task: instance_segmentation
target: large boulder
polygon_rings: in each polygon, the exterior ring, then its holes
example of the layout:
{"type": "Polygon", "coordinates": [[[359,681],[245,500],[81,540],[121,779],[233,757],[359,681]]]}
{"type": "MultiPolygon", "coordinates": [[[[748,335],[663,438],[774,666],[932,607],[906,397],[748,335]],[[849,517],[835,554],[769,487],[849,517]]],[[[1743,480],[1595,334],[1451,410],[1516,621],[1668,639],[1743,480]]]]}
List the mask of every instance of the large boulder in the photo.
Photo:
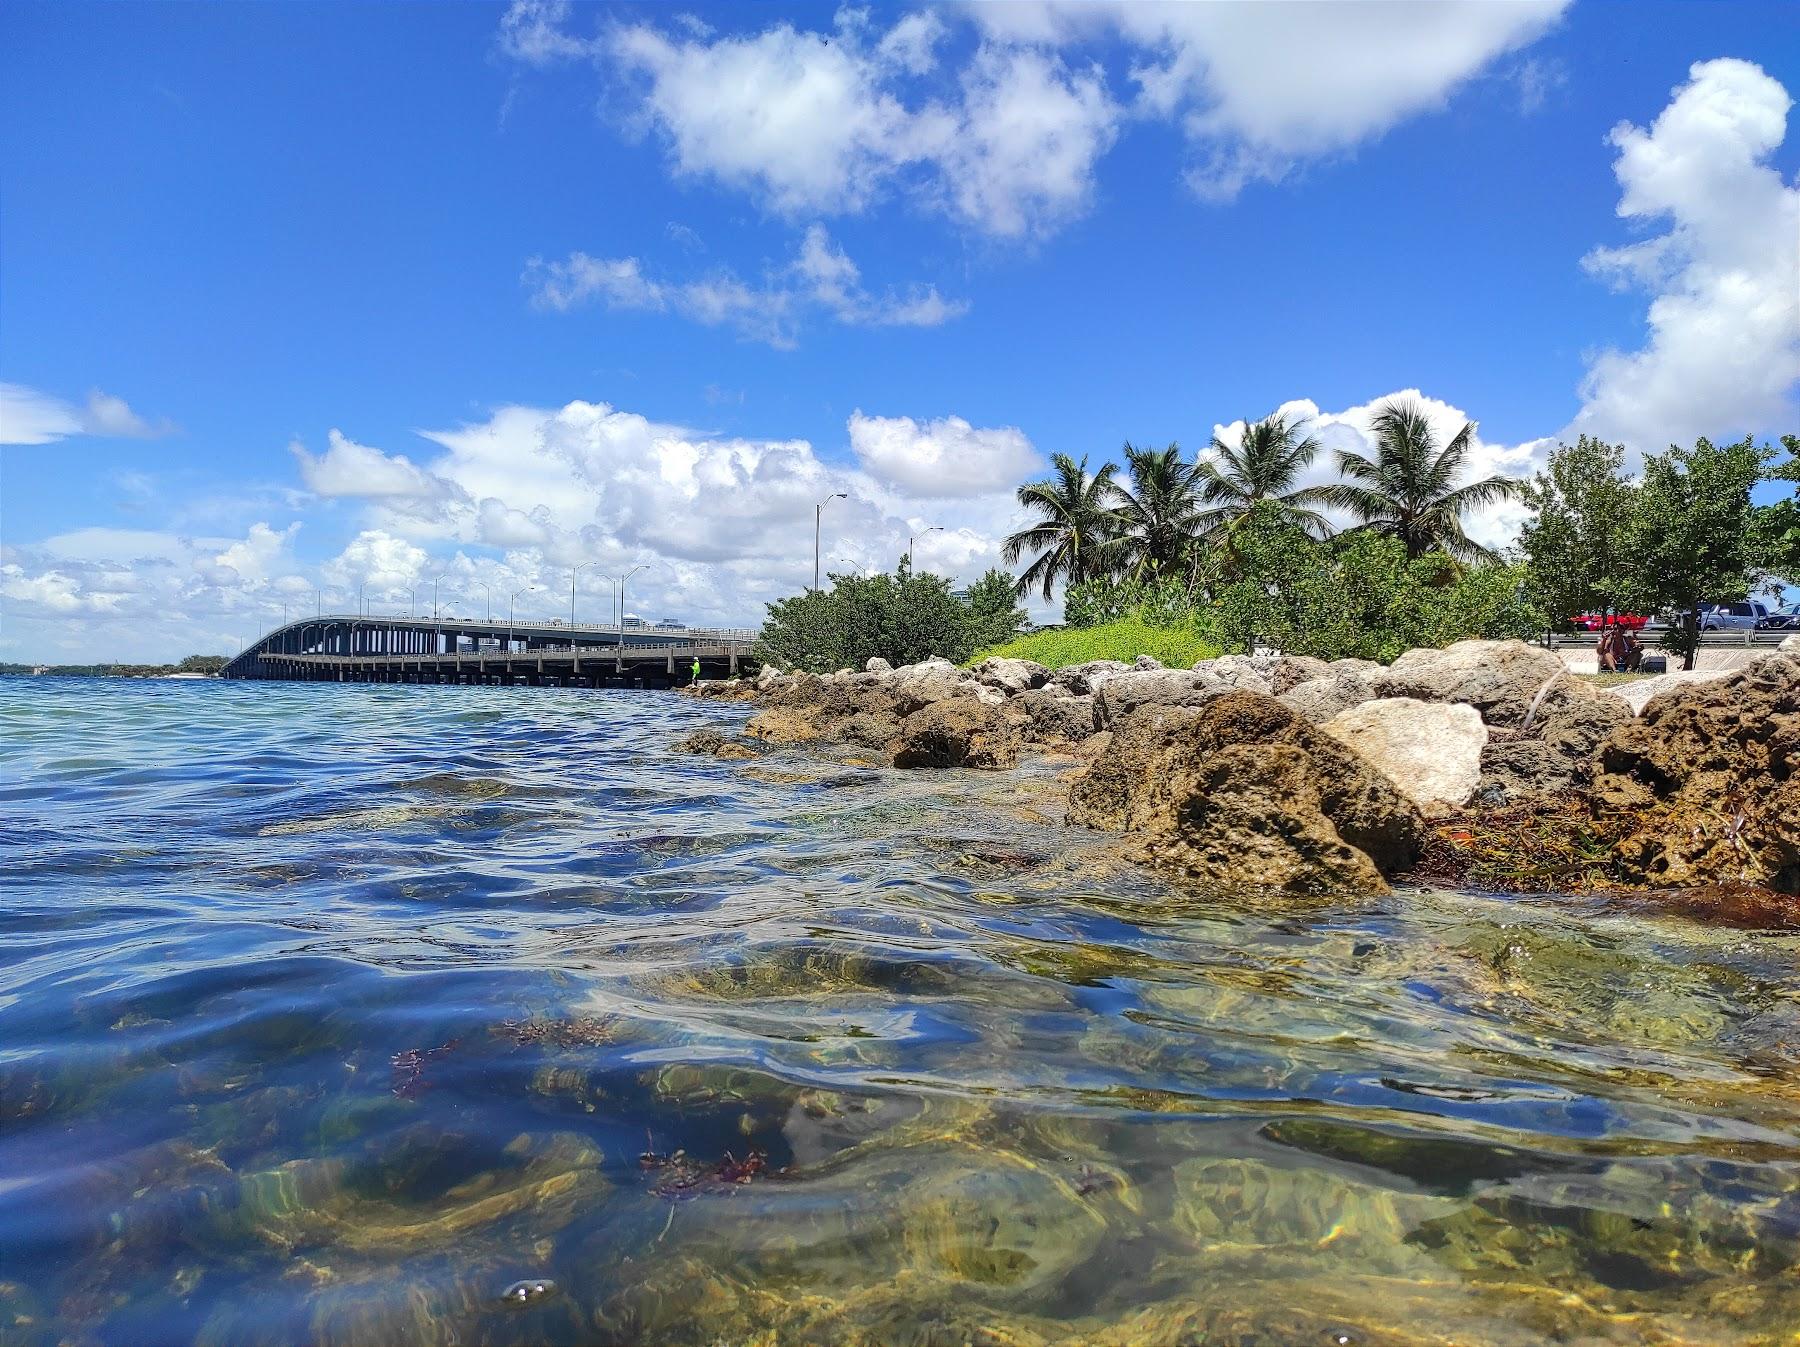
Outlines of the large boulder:
{"type": "Polygon", "coordinates": [[[1059,689],[1041,689],[1023,692],[1008,704],[1022,735],[1028,742],[1047,745],[1080,744],[1095,732],[1095,706],[1093,698],[1073,696],[1059,689]]]}
{"type": "Polygon", "coordinates": [[[1723,669],[1691,670],[1677,670],[1617,685],[1613,690],[1629,707],[1634,714],[1641,714],[1648,703],[1658,696],[1678,688],[1700,683],[1712,682],[1726,677],[1733,671],[1723,669]]]}
{"type": "Polygon", "coordinates": [[[1098,728],[1106,728],[1116,719],[1145,704],[1168,705],[1199,705],[1232,689],[1204,669],[1178,670],[1158,667],[1154,669],[1130,669],[1114,673],[1099,682],[1093,695],[1098,728]]]}
{"type": "Polygon", "coordinates": [[[1049,680],[1050,672],[1046,667],[1033,661],[1000,657],[990,657],[974,665],[971,671],[978,682],[1010,694],[1016,694],[1043,687],[1049,680]]]}
{"type": "Polygon", "coordinates": [[[1424,835],[1421,815],[1381,771],[1271,697],[1233,690],[1192,708],[1147,703],[1115,722],[1110,739],[1072,789],[1068,819],[1077,824],[1124,831],[1142,857],[1210,885],[1304,892],[1386,893],[1385,874],[1404,869],[1416,859],[1424,835]]]}
{"type": "Polygon", "coordinates": [[[865,672],[873,674],[886,674],[893,672],[893,666],[888,660],[879,656],[872,656],[865,663],[865,672]]]}
{"type": "Polygon", "coordinates": [[[1488,724],[1510,728],[1522,724],[1535,698],[1549,681],[1567,673],[1565,662],[1554,652],[1516,640],[1466,640],[1442,649],[1413,649],[1403,654],[1388,668],[1371,679],[1378,697],[1409,697],[1424,701],[1459,702],[1474,706],[1488,724]]]}
{"type": "Polygon", "coordinates": [[[1658,887],[1679,887],[1732,881],[1755,883],[1789,894],[1800,894],[1800,662],[1775,654],[1715,681],[1682,686],[1653,699],[1638,718],[1618,728],[1602,747],[1590,798],[1596,813],[1633,826],[1613,850],[1614,870],[1624,881],[1658,887]]]}
{"type": "Polygon", "coordinates": [[[888,675],[879,676],[893,699],[893,711],[904,716],[946,698],[973,695],[975,685],[969,674],[946,660],[934,657],[915,664],[901,666],[888,675]]]}
{"type": "Polygon", "coordinates": [[[1473,707],[1454,703],[1432,703],[1406,698],[1372,700],[1345,711],[1325,722],[1320,729],[1348,746],[1387,775],[1401,793],[1428,815],[1441,815],[1467,802],[1481,780],[1483,751],[1489,737],[1489,730],[1473,707]]]}
{"type": "Polygon", "coordinates": [[[1062,667],[1053,673],[1050,680],[1052,684],[1074,695],[1082,696],[1091,694],[1108,679],[1133,668],[1131,664],[1113,660],[1096,660],[1062,667]]]}
{"type": "Polygon", "coordinates": [[[1548,802],[1586,788],[1591,780],[1599,747],[1621,726],[1633,719],[1633,709],[1619,695],[1568,675],[1553,685],[1530,720],[1515,730],[1492,732],[1481,758],[1482,777],[1475,796],[1478,804],[1489,807],[1548,802]]]}
{"type": "Polygon", "coordinates": [[[833,736],[841,741],[873,748],[883,748],[898,734],[902,722],[899,717],[888,711],[865,711],[853,714],[834,724],[832,728],[833,736]]]}
{"type": "MultiPolygon", "coordinates": [[[[1283,703],[1313,723],[1322,723],[1343,712],[1377,697],[1374,685],[1374,678],[1385,671],[1382,666],[1372,661],[1344,659],[1322,665],[1324,670],[1290,686],[1277,695],[1283,703]]],[[[1303,672],[1309,666],[1299,666],[1303,672]]]]}
{"type": "Polygon", "coordinates": [[[1019,742],[1008,717],[1000,709],[969,696],[938,700],[904,717],[890,746],[890,762],[897,767],[1005,769],[1018,764],[1019,742]]]}
{"type": "Polygon", "coordinates": [[[774,706],[764,709],[747,721],[744,727],[745,734],[752,738],[775,744],[792,744],[812,742],[825,736],[819,718],[812,710],[785,706],[774,706]]]}
{"type": "Polygon", "coordinates": [[[1800,660],[1800,633],[1784,637],[1778,648],[1779,653],[1793,659],[1800,660]]]}

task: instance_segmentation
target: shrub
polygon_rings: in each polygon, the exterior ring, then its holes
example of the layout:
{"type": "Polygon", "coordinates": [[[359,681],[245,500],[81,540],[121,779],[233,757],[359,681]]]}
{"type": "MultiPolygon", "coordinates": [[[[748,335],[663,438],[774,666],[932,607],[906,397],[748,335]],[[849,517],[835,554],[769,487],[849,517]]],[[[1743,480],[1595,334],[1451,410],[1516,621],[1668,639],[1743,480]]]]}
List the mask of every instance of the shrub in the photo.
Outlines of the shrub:
{"type": "Polygon", "coordinates": [[[1149,655],[1171,667],[1189,667],[1197,661],[1217,657],[1222,651],[1192,626],[1165,627],[1150,625],[1134,615],[1093,626],[1043,630],[982,651],[975,658],[997,657],[1028,659],[1053,669],[1102,659],[1130,662],[1140,655],[1149,655]]]}
{"type": "Polygon", "coordinates": [[[896,665],[916,662],[935,654],[955,662],[964,661],[978,644],[1005,639],[1017,632],[1025,614],[1014,606],[1012,581],[1004,573],[991,572],[971,587],[967,601],[951,593],[948,578],[913,571],[905,559],[895,573],[870,576],[831,575],[831,589],[808,592],[772,603],[755,652],[759,659],[783,668],[825,672],[841,668],[861,669],[870,657],[881,657],[896,665]]]}

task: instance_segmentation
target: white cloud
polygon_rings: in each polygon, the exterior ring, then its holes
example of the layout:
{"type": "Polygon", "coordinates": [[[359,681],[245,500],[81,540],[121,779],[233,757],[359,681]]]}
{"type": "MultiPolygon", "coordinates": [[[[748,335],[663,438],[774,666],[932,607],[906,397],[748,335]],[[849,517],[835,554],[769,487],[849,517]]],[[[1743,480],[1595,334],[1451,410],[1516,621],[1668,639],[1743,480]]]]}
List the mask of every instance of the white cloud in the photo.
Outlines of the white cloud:
{"type": "Polygon", "coordinates": [[[1664,232],[1621,247],[1595,249],[1584,261],[1591,272],[1624,288],[1649,290],[1648,340],[1638,351],[1605,350],[1592,361],[1582,388],[1584,405],[1565,435],[1591,433],[1645,453],[1672,443],[1786,426],[1794,417],[1792,391],[1800,373],[1800,187],[1786,183],[1770,160],[1783,141],[1792,100],[1783,86],[1755,65],[1738,59],[1699,62],[1649,129],[1621,123],[1608,138],[1618,152],[1615,169],[1622,191],[1617,214],[1631,221],[1668,224],[1664,232]]]}
{"type": "Polygon", "coordinates": [[[1278,180],[1300,160],[1346,150],[1391,128],[1405,118],[1440,107],[1457,87],[1501,56],[1534,40],[1556,20],[1569,0],[1419,4],[1341,3],[1306,5],[1096,3],[1090,0],[972,6],[979,23],[996,38],[1066,47],[1111,32],[1134,50],[1130,76],[1138,87],[1137,115],[1178,120],[1198,157],[1187,178],[1203,195],[1229,197],[1254,180],[1278,180]]]}
{"type": "Polygon", "coordinates": [[[173,433],[177,427],[166,420],[153,423],[140,416],[122,399],[98,390],[91,391],[85,407],[79,407],[47,393],[16,383],[0,383],[0,444],[37,445],[75,436],[106,438],[155,438],[173,433]]]}
{"type": "Polygon", "coordinates": [[[302,478],[309,490],[323,497],[375,497],[430,498],[440,493],[443,485],[402,455],[391,455],[354,442],[334,428],[329,431],[327,452],[315,457],[297,442],[289,446],[299,463],[302,478]]]}
{"type": "Polygon", "coordinates": [[[924,499],[1006,494],[1045,467],[1044,461],[1021,430],[1011,427],[978,430],[960,416],[920,422],[910,417],[871,417],[858,410],[851,417],[848,426],[852,450],[871,477],[896,491],[924,499]]]}
{"type": "Polygon", "coordinates": [[[806,229],[794,261],[772,271],[754,287],[723,268],[702,279],[677,283],[647,278],[638,258],[597,259],[578,251],[561,261],[530,259],[523,278],[537,307],[564,312],[588,303],[600,303],[613,310],[671,311],[708,326],[731,326],[747,338],[787,350],[796,345],[799,326],[807,312],[821,312],[848,326],[938,326],[967,312],[968,303],[945,299],[934,286],[915,284],[902,292],[872,293],[863,286],[860,269],[819,224],[806,229]]]}
{"type": "Polygon", "coordinates": [[[1423,4],[1166,4],[1071,0],[967,5],[980,37],[951,80],[943,77],[944,21],[930,10],[914,11],[881,32],[864,10],[840,9],[832,31],[807,31],[785,22],[746,34],[719,35],[697,25],[628,23],[590,40],[568,34],[566,5],[517,0],[501,26],[501,49],[531,66],[582,56],[619,73],[636,109],[628,124],[664,143],[674,172],[735,187],[787,217],[863,211],[886,193],[903,192],[980,230],[1003,238],[1045,232],[1084,210],[1093,193],[1095,168],[1130,117],[1176,123],[1192,148],[1186,179],[1205,196],[1230,196],[1252,181],[1280,179],[1299,161],[1349,150],[1409,117],[1441,107],[1455,89],[1553,24],[1569,0],[1423,4]],[[1110,73],[1099,61],[1125,54],[1110,73]],[[1135,92],[1122,104],[1113,87],[1135,92]]]}
{"type": "Polygon", "coordinates": [[[301,525],[298,521],[279,531],[262,521],[252,525],[245,539],[234,542],[219,552],[211,559],[213,565],[228,568],[238,580],[256,582],[269,580],[275,572],[288,570],[293,562],[288,550],[301,525]]]}

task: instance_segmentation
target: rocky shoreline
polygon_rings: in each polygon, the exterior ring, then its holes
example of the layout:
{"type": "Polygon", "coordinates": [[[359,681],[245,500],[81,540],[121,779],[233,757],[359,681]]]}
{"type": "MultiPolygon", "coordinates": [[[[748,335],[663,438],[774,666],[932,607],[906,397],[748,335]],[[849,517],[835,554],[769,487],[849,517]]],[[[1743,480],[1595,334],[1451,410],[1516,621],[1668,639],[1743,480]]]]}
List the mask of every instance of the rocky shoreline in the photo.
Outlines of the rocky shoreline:
{"type": "Polygon", "coordinates": [[[1102,661],[1052,671],[1024,660],[990,659],[965,670],[937,658],[895,669],[882,660],[824,676],[764,669],[756,679],[696,683],[688,695],[755,703],[742,737],[705,728],[675,747],[725,758],[754,757],[764,745],[851,745],[897,768],[1012,769],[1026,752],[1070,754],[1080,764],[1069,785],[1068,823],[1121,833],[1129,854],[1169,875],[1209,886],[1310,893],[1388,893],[1392,881],[1453,882],[1503,890],[1640,892],[1694,914],[1764,925],[1800,920],[1800,637],[1787,640],[1778,652],[1715,680],[1631,685],[1631,699],[1570,674],[1556,654],[1518,641],[1471,641],[1405,653],[1391,665],[1293,656],[1226,656],[1183,669],[1102,661]]]}

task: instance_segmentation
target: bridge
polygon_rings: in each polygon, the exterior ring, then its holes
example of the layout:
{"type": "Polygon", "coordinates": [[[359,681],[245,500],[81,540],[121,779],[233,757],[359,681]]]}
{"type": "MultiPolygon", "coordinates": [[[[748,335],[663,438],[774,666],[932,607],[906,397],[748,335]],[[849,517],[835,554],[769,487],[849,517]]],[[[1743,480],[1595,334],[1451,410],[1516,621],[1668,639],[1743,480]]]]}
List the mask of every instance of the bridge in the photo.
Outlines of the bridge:
{"type": "Polygon", "coordinates": [[[219,672],[222,678],[338,682],[530,684],[552,686],[671,686],[689,682],[696,659],[703,678],[734,677],[749,654],[756,633],[745,629],[627,627],[398,616],[334,614],[287,623],[266,633],[238,654],[219,672]]]}

